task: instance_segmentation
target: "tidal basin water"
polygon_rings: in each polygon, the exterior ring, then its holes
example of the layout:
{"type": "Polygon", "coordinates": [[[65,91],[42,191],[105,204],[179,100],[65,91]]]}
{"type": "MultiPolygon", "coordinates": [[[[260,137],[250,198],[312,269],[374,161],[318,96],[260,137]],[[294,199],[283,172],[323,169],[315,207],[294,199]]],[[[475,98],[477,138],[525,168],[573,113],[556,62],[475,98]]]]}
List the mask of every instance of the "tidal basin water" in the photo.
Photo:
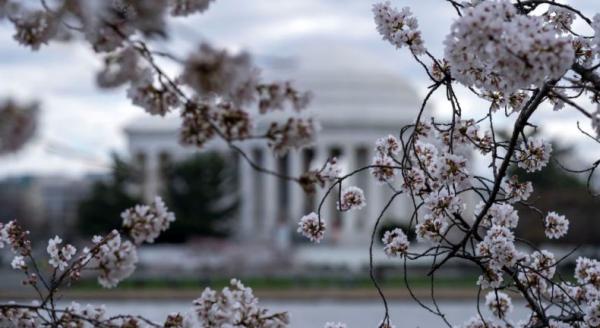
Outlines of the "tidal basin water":
{"type": "MultiPolygon", "coordinates": [[[[341,321],[347,323],[349,328],[363,328],[376,327],[383,317],[383,305],[376,301],[315,300],[310,302],[304,301],[287,301],[265,300],[260,303],[274,311],[287,311],[291,317],[291,327],[310,328],[322,328],[325,322],[332,321],[341,321]]],[[[102,303],[106,305],[109,313],[114,314],[126,313],[142,315],[152,320],[161,321],[170,313],[184,311],[191,308],[190,302],[174,301],[104,301],[92,302],[96,304],[102,303]]],[[[390,315],[397,328],[417,327],[421,328],[442,327],[446,326],[440,318],[432,314],[415,303],[408,301],[393,301],[389,303],[390,315]]],[[[452,325],[462,323],[478,312],[473,301],[460,300],[456,301],[444,300],[437,303],[446,316],[448,320],[452,325]]],[[[516,303],[513,311],[509,317],[515,321],[525,319],[527,312],[524,304],[516,303]]],[[[481,304],[483,316],[490,316],[491,314],[482,308],[485,306],[481,304]]]]}

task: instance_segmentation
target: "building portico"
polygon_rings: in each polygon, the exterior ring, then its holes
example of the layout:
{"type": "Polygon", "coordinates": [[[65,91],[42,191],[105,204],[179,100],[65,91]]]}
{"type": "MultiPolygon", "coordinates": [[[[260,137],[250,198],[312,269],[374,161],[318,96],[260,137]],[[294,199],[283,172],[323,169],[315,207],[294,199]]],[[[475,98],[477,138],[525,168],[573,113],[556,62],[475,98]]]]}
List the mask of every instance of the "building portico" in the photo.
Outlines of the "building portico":
{"type": "MultiPolygon", "coordinates": [[[[401,79],[385,71],[357,71],[351,63],[340,63],[319,67],[311,64],[315,57],[336,56],[335,49],[329,49],[327,54],[309,54],[299,60],[298,66],[281,70],[273,69],[265,74],[277,80],[281,76],[294,76],[294,83],[301,89],[310,90],[315,94],[309,110],[320,122],[321,128],[314,146],[309,148],[293,151],[282,157],[275,156],[267,147],[264,141],[246,141],[239,145],[252,161],[265,168],[290,176],[298,176],[307,170],[320,168],[330,157],[336,156],[345,173],[370,164],[374,155],[374,142],[379,138],[392,134],[397,135],[402,127],[412,123],[410,119],[418,109],[418,101],[412,88],[401,79]]],[[[318,262],[322,254],[315,253],[312,246],[296,233],[298,220],[304,215],[316,210],[327,188],[319,188],[315,194],[307,195],[297,183],[280,179],[274,176],[256,171],[242,158],[231,153],[223,143],[216,142],[209,145],[205,151],[217,151],[233,158],[239,172],[239,186],[238,233],[236,237],[247,242],[257,242],[281,251],[295,249],[300,254],[299,261],[309,262],[313,259],[318,262]]],[[[342,213],[336,210],[337,187],[324,202],[321,213],[328,227],[328,233],[321,246],[331,250],[360,248],[362,252],[369,243],[375,221],[393,193],[388,186],[379,184],[366,170],[346,180],[345,186],[355,185],[363,189],[368,205],[362,210],[342,213]]],[[[165,160],[180,160],[200,151],[178,145],[178,129],[180,122],[178,117],[163,118],[145,117],[131,123],[126,129],[131,157],[137,159],[144,169],[143,195],[147,201],[161,192],[161,162],[165,160]]],[[[401,197],[386,212],[383,217],[399,223],[408,220],[408,200],[401,197]]],[[[343,53],[346,60],[351,54],[343,53]]]]}

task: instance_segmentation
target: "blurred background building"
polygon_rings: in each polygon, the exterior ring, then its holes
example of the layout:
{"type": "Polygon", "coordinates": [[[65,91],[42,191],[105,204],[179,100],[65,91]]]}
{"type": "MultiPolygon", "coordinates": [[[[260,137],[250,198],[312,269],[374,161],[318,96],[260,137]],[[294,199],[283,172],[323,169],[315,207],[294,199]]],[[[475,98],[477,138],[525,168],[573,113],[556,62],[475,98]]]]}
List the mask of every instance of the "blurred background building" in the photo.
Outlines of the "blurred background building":
{"type": "MultiPolygon", "coordinates": [[[[4,221],[17,218],[37,234],[34,240],[43,240],[57,234],[74,243],[88,242],[92,235],[105,233],[121,224],[120,212],[138,203],[150,202],[155,195],[161,195],[178,219],[156,244],[140,249],[140,269],[135,273],[139,279],[158,277],[204,277],[281,275],[288,276],[365,275],[369,259],[368,248],[374,222],[391,193],[387,186],[377,184],[367,172],[355,176],[347,183],[364,189],[368,206],[362,210],[341,213],[335,209],[335,193],[323,204],[322,213],[328,225],[327,238],[318,246],[310,243],[296,233],[297,223],[301,216],[316,210],[324,190],[308,196],[294,183],[255,171],[241,158],[217,142],[202,150],[183,147],[178,143],[179,117],[160,118],[144,115],[130,121],[123,129],[127,139],[127,151],[113,156],[111,168],[105,174],[89,174],[78,177],[57,174],[13,176],[0,181],[0,218],[4,221]]],[[[397,133],[403,125],[411,124],[421,101],[411,83],[392,73],[359,48],[332,42],[325,47],[319,42],[305,44],[297,57],[278,57],[262,56],[257,59],[267,80],[282,80],[292,77],[299,88],[312,91],[315,96],[309,111],[320,120],[321,129],[315,146],[280,157],[274,157],[262,142],[249,142],[241,145],[254,162],[283,174],[296,176],[309,169],[319,168],[331,156],[337,157],[344,171],[367,165],[373,156],[373,146],[376,138],[397,133]]],[[[554,250],[558,257],[580,244],[577,253],[594,256],[600,239],[600,224],[594,214],[600,202],[590,194],[584,179],[566,173],[554,162],[541,172],[530,175],[512,167],[511,172],[537,186],[531,199],[543,211],[554,210],[571,218],[570,231],[566,238],[552,244],[543,236],[541,218],[525,206],[518,207],[521,218],[517,233],[539,245],[554,250]]],[[[375,240],[378,244],[383,231],[399,226],[406,228],[412,206],[407,199],[399,198],[385,214],[375,240]]],[[[387,259],[377,244],[373,258],[379,269],[397,272],[404,262],[387,259]]],[[[579,162],[569,147],[555,143],[554,157],[562,163],[576,168],[579,162]]],[[[413,247],[422,247],[414,239],[414,233],[405,228],[413,242],[413,247]]],[[[410,265],[426,264],[411,260],[410,265]]],[[[462,274],[458,264],[453,270],[462,274]]]]}
{"type": "Polygon", "coordinates": [[[13,177],[0,181],[0,217],[6,220],[17,219],[24,222],[28,225],[37,227],[45,234],[65,234],[66,238],[73,238],[78,219],[78,213],[79,203],[87,196],[93,184],[105,178],[103,175],[91,174],[78,178],[68,177],[59,175],[41,176],[32,175],[13,177]]]}
{"type": "MultiPolygon", "coordinates": [[[[319,120],[321,128],[315,147],[292,152],[282,157],[274,156],[263,141],[245,142],[242,147],[255,163],[285,175],[298,176],[307,170],[319,168],[330,157],[337,157],[345,172],[371,163],[375,139],[390,134],[397,134],[401,127],[411,123],[412,114],[419,105],[415,90],[408,82],[388,72],[354,65],[364,59],[365,54],[333,44],[326,48],[320,47],[304,52],[303,57],[277,61],[269,66],[264,74],[276,80],[292,76],[294,84],[304,90],[311,90],[314,97],[310,107],[312,112],[319,120]]],[[[226,165],[234,167],[238,186],[239,204],[235,217],[233,238],[247,245],[261,246],[274,256],[282,254],[295,265],[332,266],[359,268],[368,266],[367,248],[375,219],[392,192],[369,177],[368,172],[355,176],[349,183],[364,189],[368,205],[364,210],[344,213],[335,210],[336,196],[330,196],[321,213],[328,222],[328,236],[318,248],[313,247],[296,234],[297,223],[300,217],[317,209],[318,203],[326,190],[321,188],[316,194],[306,195],[296,183],[255,171],[246,161],[227,150],[226,146],[218,143],[209,146],[207,151],[218,152],[225,158],[226,165]]],[[[125,129],[128,141],[129,156],[142,172],[142,192],[144,200],[149,201],[156,195],[165,194],[166,184],[164,170],[170,163],[181,161],[193,155],[198,151],[178,145],[178,130],[180,123],[179,117],[163,118],[144,116],[131,122],[125,129]]],[[[408,199],[400,199],[385,213],[389,223],[406,224],[410,215],[408,199]]]]}

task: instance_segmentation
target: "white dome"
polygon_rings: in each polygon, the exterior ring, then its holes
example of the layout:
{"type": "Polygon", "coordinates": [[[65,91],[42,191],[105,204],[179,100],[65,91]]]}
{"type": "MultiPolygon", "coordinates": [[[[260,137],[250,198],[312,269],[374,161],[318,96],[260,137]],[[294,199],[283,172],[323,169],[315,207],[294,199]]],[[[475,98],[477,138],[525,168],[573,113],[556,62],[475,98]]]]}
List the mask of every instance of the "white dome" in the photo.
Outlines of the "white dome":
{"type": "Polygon", "coordinates": [[[129,133],[152,132],[170,133],[178,130],[181,124],[181,120],[179,116],[174,115],[163,117],[144,114],[137,117],[129,122],[125,127],[125,132],[129,133]]]}
{"type": "MultiPolygon", "coordinates": [[[[263,70],[262,74],[265,81],[278,80],[291,80],[298,89],[313,93],[313,99],[309,107],[309,112],[315,115],[324,127],[333,126],[370,128],[391,127],[397,130],[404,125],[412,123],[420,105],[417,93],[407,82],[382,64],[382,60],[363,50],[359,47],[333,43],[314,42],[310,43],[295,43],[293,47],[287,47],[286,51],[295,55],[289,57],[259,58],[259,65],[263,70]]],[[[179,125],[180,120],[176,115],[167,118],[145,116],[134,120],[126,128],[127,132],[156,131],[164,132],[175,130],[179,125]]],[[[260,125],[260,118],[256,121],[260,125]]]]}
{"type": "Polygon", "coordinates": [[[369,75],[354,71],[334,71],[322,72],[320,77],[308,74],[304,77],[298,78],[298,85],[310,90],[314,94],[314,98],[310,108],[324,124],[349,124],[372,125],[407,124],[414,118],[419,106],[415,91],[401,79],[386,73],[373,74],[369,75]]]}
{"type": "Polygon", "coordinates": [[[417,93],[411,85],[384,65],[381,59],[355,46],[331,43],[315,42],[302,44],[297,56],[285,61],[280,61],[265,70],[264,75],[271,79],[291,80],[302,90],[310,90],[314,96],[310,109],[324,125],[365,125],[387,126],[412,123],[418,111],[420,104],[417,93]]]}

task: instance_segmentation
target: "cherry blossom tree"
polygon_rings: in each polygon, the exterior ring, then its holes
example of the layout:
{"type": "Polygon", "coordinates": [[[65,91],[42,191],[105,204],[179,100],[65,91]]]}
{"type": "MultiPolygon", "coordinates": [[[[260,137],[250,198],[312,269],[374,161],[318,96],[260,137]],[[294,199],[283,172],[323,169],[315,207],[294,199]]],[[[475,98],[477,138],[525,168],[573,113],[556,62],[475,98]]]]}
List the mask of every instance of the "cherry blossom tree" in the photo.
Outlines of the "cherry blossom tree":
{"type": "MultiPolygon", "coordinates": [[[[258,171],[298,183],[309,193],[321,188],[326,189],[317,209],[299,219],[298,232],[317,244],[327,237],[327,218],[321,215],[322,205],[338,191],[337,207],[338,211],[359,211],[369,203],[361,189],[346,182],[354,175],[367,174],[393,192],[375,220],[369,249],[371,279],[381,298],[384,311],[379,327],[393,327],[385,294],[374,274],[373,254],[380,251],[405,264],[420,259],[430,259],[429,275],[434,282],[439,269],[458,259],[480,271],[480,277],[474,282],[493,316],[482,315],[478,296],[471,319],[461,325],[467,327],[600,327],[600,261],[578,257],[572,279],[557,274],[557,265],[566,260],[516,237],[513,230],[520,224],[516,203],[540,214],[539,226],[550,240],[563,237],[568,231],[569,219],[557,212],[542,213],[529,198],[536,185],[508,173],[512,165],[533,173],[542,170],[552,158],[552,145],[542,138],[530,135],[537,127],[531,121],[535,114],[547,110],[576,112],[590,120],[576,126],[584,136],[600,142],[600,16],[551,0],[439,1],[457,14],[444,42],[444,54],[430,53],[416,19],[408,8],[396,9],[388,2],[374,4],[373,12],[376,28],[383,39],[402,51],[408,51],[431,82],[420,107],[415,109],[415,122],[400,129],[396,135],[383,136],[374,143],[375,155],[370,165],[342,172],[335,157],[299,176],[287,176],[262,167],[245,154],[239,145],[248,139],[264,141],[277,156],[311,145],[319,124],[304,111],[310,104],[310,93],[298,90],[289,81],[263,81],[249,53],[232,53],[202,42],[188,57],[153,49],[148,43],[166,34],[167,16],[186,16],[208,10],[211,0],[119,0],[103,2],[80,0],[43,0],[34,4],[7,0],[0,1],[0,15],[13,24],[15,41],[38,52],[55,39],[87,43],[106,65],[97,75],[97,84],[104,89],[126,85],[128,99],[151,115],[163,116],[173,111],[181,115],[180,143],[201,148],[209,141],[220,139],[258,171]],[[425,250],[411,245],[403,228],[384,232],[382,250],[375,247],[376,232],[388,207],[402,195],[410,199],[412,206],[408,229],[413,229],[425,250]],[[435,93],[443,93],[451,119],[424,117],[427,104],[435,93]],[[488,106],[468,118],[457,92],[459,88],[485,101],[488,106]],[[511,318],[512,298],[523,299],[530,313],[527,318],[511,318]],[[511,123],[509,139],[502,140],[495,131],[499,117],[511,123]],[[477,173],[469,162],[476,156],[487,163],[488,172],[477,173]],[[167,61],[180,67],[180,73],[167,73],[162,64],[167,61]],[[258,117],[271,123],[262,129],[253,124],[258,117]],[[574,31],[574,21],[582,22],[587,30],[574,31]],[[478,203],[473,209],[467,205],[471,198],[478,203]]],[[[21,327],[93,326],[112,327],[286,327],[290,321],[285,313],[272,313],[260,307],[251,290],[236,280],[219,292],[207,288],[193,304],[195,312],[170,314],[162,324],[134,315],[108,316],[104,307],[74,304],[60,309],[55,303],[61,289],[77,281],[85,268],[95,271],[100,285],[110,289],[133,273],[137,260],[137,246],[154,241],[176,219],[159,197],[153,203],[124,210],[122,228],[94,238],[81,252],[57,236],[48,241],[47,250],[51,272],[43,272],[32,254],[28,233],[15,220],[1,225],[0,246],[8,246],[15,254],[11,266],[25,275],[24,283],[35,289],[40,299],[31,304],[0,304],[0,320],[21,327]]],[[[417,303],[439,317],[441,324],[453,327],[438,304],[432,288],[431,307],[411,293],[417,303]]],[[[586,175],[589,186],[600,160],[587,167],[564,169],[586,175]]],[[[325,327],[346,327],[344,323],[328,322],[325,327]]]]}

